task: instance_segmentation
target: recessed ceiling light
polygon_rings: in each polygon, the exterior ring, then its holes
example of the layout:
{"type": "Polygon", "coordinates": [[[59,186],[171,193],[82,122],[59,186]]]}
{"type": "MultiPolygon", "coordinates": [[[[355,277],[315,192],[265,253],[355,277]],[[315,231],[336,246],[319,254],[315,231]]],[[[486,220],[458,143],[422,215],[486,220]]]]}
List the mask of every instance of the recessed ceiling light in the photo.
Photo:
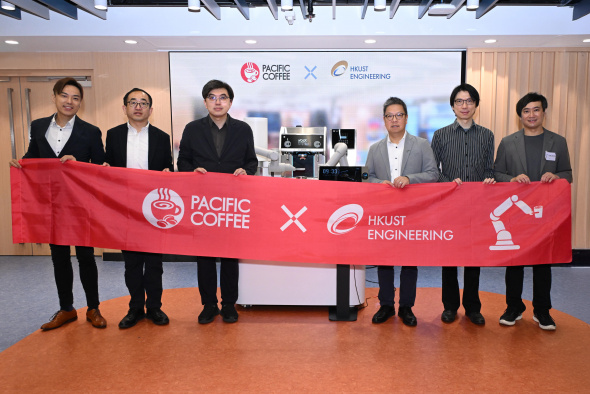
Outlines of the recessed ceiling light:
{"type": "Polygon", "coordinates": [[[376,43],[376,40],[374,39],[368,39],[364,41],[367,44],[372,44],[376,43]]]}
{"type": "Polygon", "coordinates": [[[125,40],[125,43],[128,44],[137,44],[137,42],[138,41],[134,40],[128,39],[130,40],[125,40]]]}
{"type": "Polygon", "coordinates": [[[256,44],[257,42],[258,41],[251,39],[245,40],[245,43],[248,44],[256,44]]]}
{"type": "Polygon", "coordinates": [[[18,41],[12,40],[6,40],[5,43],[7,44],[14,45],[18,45],[19,43],[18,41]]]}
{"type": "Polygon", "coordinates": [[[16,8],[14,4],[10,3],[7,2],[2,0],[0,3],[1,4],[1,8],[8,11],[14,11],[16,8]]]}
{"type": "Polygon", "coordinates": [[[498,41],[495,39],[488,39],[483,42],[487,44],[495,43],[498,41]]]}
{"type": "Polygon", "coordinates": [[[583,42],[586,43],[590,43],[590,39],[584,39],[583,42]]]}

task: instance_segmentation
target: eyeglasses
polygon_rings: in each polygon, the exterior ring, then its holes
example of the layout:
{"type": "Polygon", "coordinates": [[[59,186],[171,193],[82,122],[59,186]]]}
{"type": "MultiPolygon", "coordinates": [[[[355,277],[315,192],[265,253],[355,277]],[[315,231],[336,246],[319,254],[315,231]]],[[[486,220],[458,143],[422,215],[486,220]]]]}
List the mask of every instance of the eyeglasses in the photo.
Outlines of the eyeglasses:
{"type": "Polygon", "coordinates": [[[230,99],[229,98],[228,96],[224,95],[216,96],[211,94],[207,96],[207,99],[213,102],[220,100],[221,102],[225,102],[230,99]]]}
{"type": "Polygon", "coordinates": [[[150,103],[149,103],[145,101],[130,101],[127,103],[130,107],[135,108],[136,108],[139,104],[140,108],[145,109],[149,107],[150,103]]]}
{"type": "Polygon", "coordinates": [[[398,113],[396,114],[385,114],[384,117],[386,119],[389,121],[391,121],[395,118],[394,117],[398,120],[401,120],[407,115],[403,113],[398,113]]]}
{"type": "Polygon", "coordinates": [[[464,103],[470,106],[474,104],[474,99],[473,101],[470,97],[469,99],[455,99],[454,103],[458,106],[462,106],[464,103]]]}

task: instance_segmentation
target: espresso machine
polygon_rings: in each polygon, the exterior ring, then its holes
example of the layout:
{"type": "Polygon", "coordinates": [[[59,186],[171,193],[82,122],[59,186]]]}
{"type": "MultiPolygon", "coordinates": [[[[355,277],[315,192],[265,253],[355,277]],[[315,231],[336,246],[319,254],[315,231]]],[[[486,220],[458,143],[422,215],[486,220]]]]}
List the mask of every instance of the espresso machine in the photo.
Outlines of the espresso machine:
{"type": "Polygon", "coordinates": [[[297,126],[295,127],[281,127],[280,131],[279,150],[283,162],[290,164],[296,169],[293,172],[293,177],[318,178],[320,165],[325,163],[326,151],[327,147],[326,140],[326,127],[305,127],[297,126]]]}

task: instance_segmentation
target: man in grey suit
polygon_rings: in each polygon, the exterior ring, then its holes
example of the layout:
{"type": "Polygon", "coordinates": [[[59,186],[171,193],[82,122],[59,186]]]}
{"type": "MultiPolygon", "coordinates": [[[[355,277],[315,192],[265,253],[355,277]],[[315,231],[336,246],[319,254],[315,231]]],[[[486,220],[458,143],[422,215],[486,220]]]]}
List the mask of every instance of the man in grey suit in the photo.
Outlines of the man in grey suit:
{"type": "MultiPolygon", "coordinates": [[[[390,97],[384,104],[383,109],[384,123],[389,135],[371,146],[368,155],[366,164],[369,174],[369,181],[373,183],[383,183],[391,186],[396,189],[402,189],[410,184],[436,182],[439,175],[433,152],[427,140],[409,134],[405,129],[408,117],[406,104],[400,99],[396,97],[390,97]]],[[[416,296],[417,266],[402,266],[400,277],[400,295],[398,315],[406,326],[417,326],[417,320],[411,309],[414,305],[416,296]]],[[[387,321],[390,317],[395,315],[394,300],[395,291],[394,282],[394,266],[378,266],[378,272],[380,309],[373,317],[372,322],[378,324],[387,321]]]]}
{"type": "MultiPolygon", "coordinates": [[[[557,179],[562,178],[572,183],[572,172],[566,138],[543,128],[543,123],[546,109],[548,105],[546,98],[538,93],[529,93],[517,102],[516,111],[522,122],[524,128],[504,138],[498,148],[495,164],[495,179],[500,182],[517,182],[523,184],[528,184],[539,181],[550,184],[557,179]]],[[[532,265],[533,275],[533,307],[534,319],[543,330],[556,330],[556,325],[549,313],[551,306],[550,292],[551,288],[551,266],[546,264],[532,265]]],[[[524,266],[511,266],[506,269],[505,277],[507,309],[500,319],[500,324],[511,326],[518,320],[522,319],[522,313],[526,309],[521,297],[523,288],[524,266]]]]}

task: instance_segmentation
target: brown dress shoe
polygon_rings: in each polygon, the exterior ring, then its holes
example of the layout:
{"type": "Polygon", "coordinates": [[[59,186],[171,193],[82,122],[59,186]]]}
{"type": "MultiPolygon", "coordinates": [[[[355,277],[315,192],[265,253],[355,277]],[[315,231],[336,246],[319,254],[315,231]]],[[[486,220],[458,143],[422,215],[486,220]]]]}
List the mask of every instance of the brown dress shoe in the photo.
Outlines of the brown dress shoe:
{"type": "Polygon", "coordinates": [[[77,312],[74,308],[72,311],[68,311],[60,310],[53,315],[49,322],[46,323],[41,326],[41,329],[45,331],[57,328],[67,323],[77,320],[77,312]]]}
{"type": "Polygon", "coordinates": [[[97,309],[91,309],[87,311],[86,315],[87,321],[91,323],[93,327],[100,328],[106,328],[107,324],[106,320],[103,318],[99,310],[97,309]]]}

